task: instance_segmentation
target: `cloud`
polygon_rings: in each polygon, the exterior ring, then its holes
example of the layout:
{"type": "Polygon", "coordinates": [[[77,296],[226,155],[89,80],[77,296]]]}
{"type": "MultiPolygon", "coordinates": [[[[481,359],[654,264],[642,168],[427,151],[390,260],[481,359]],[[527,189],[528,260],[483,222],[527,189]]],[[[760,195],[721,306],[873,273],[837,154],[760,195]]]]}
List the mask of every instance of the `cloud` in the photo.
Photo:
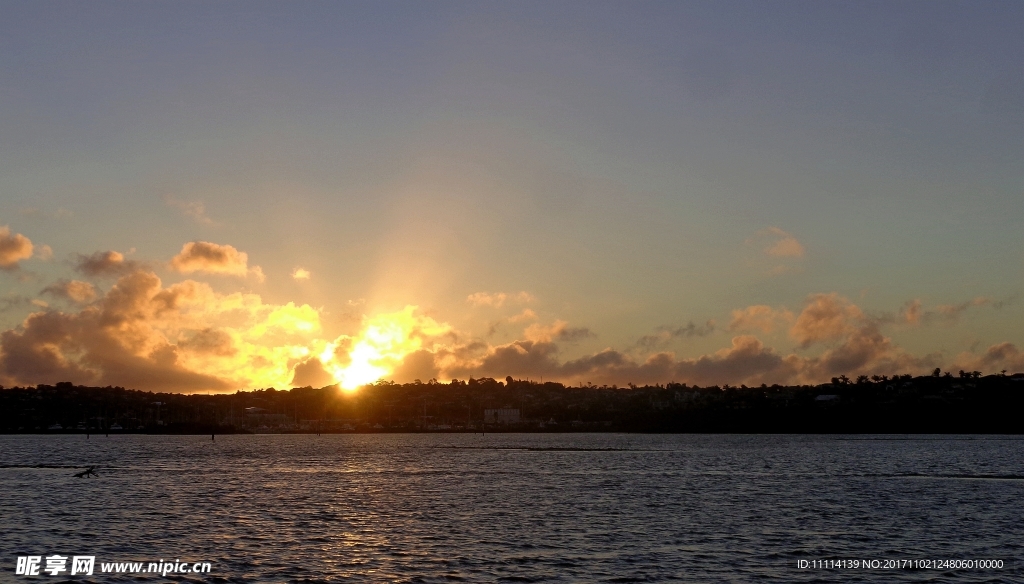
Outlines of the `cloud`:
{"type": "Polygon", "coordinates": [[[559,362],[559,348],[555,343],[524,340],[490,348],[483,356],[455,364],[445,369],[442,375],[456,377],[502,377],[506,375],[517,377],[542,377],[567,381],[624,384],[628,382],[645,383],[661,383],[672,380],[701,384],[781,382],[794,378],[800,365],[797,357],[783,357],[764,347],[757,339],[747,336],[733,338],[732,346],[711,354],[692,359],[679,360],[672,353],[656,353],[640,362],[619,351],[608,349],[576,359],[559,362]]]}
{"type": "Polygon", "coordinates": [[[962,314],[970,308],[984,306],[994,304],[991,299],[984,297],[978,297],[968,301],[953,305],[940,305],[936,307],[938,313],[951,320],[956,320],[962,314]]]}
{"type": "Polygon", "coordinates": [[[772,240],[763,248],[763,252],[770,257],[785,257],[800,258],[804,256],[805,250],[803,245],[791,234],[783,230],[776,227],[770,227],[760,233],[772,240]]]}
{"type": "Polygon", "coordinates": [[[538,319],[538,315],[532,310],[528,308],[525,308],[519,313],[504,319],[491,322],[488,327],[488,331],[485,336],[491,337],[504,327],[507,324],[515,324],[538,319]]]}
{"type": "Polygon", "coordinates": [[[296,280],[308,280],[311,276],[311,272],[305,269],[300,267],[296,267],[292,272],[291,277],[296,280]]]}
{"type": "Polygon", "coordinates": [[[107,251],[103,252],[96,252],[88,256],[78,254],[75,269],[84,275],[92,277],[107,276],[117,276],[129,273],[139,268],[139,263],[131,260],[126,260],[122,253],[115,251],[107,251]]]}
{"type": "Polygon", "coordinates": [[[804,348],[818,342],[833,340],[849,334],[862,324],[865,319],[863,312],[855,305],[845,298],[835,293],[828,294],[814,294],[809,297],[803,309],[790,330],[790,335],[804,348]]]}
{"type": "Polygon", "coordinates": [[[587,338],[597,336],[586,327],[569,327],[567,322],[562,320],[557,320],[550,325],[544,325],[537,323],[531,325],[525,329],[524,334],[527,340],[538,342],[548,342],[555,340],[570,342],[581,340],[587,338]]]}
{"type": "Polygon", "coordinates": [[[657,328],[654,334],[642,336],[637,342],[637,346],[645,348],[651,348],[668,345],[673,341],[680,338],[703,337],[709,335],[715,331],[716,326],[714,320],[709,320],[704,324],[699,326],[691,321],[686,326],[662,326],[657,328]]]}
{"type": "Polygon", "coordinates": [[[189,273],[198,272],[229,275],[244,277],[248,275],[252,275],[262,282],[265,278],[260,266],[248,267],[248,255],[229,245],[223,245],[201,241],[187,242],[180,251],[170,262],[171,269],[183,273],[189,273]]]}
{"type": "Polygon", "coordinates": [[[998,310],[1015,301],[1016,297],[1012,296],[1002,300],[996,300],[986,297],[977,297],[970,300],[955,304],[938,305],[931,309],[925,309],[919,299],[908,301],[899,311],[898,320],[911,325],[923,325],[938,322],[945,322],[950,323],[958,321],[960,317],[970,309],[980,307],[990,307],[998,310]]]}
{"type": "Polygon", "coordinates": [[[8,226],[0,226],[0,269],[5,270],[13,270],[18,268],[20,261],[31,258],[33,254],[33,244],[28,238],[21,234],[12,234],[8,226]]]}
{"type": "Polygon", "coordinates": [[[97,295],[96,289],[91,283],[75,280],[63,280],[45,288],[42,293],[52,295],[61,298],[67,299],[80,304],[86,304],[96,299],[97,295]]]}
{"type": "Polygon", "coordinates": [[[198,201],[183,201],[175,199],[172,197],[166,197],[165,202],[168,206],[178,209],[182,214],[200,224],[208,226],[215,226],[219,224],[212,220],[206,213],[205,203],[198,201]]]}
{"type": "MultiPolygon", "coordinates": [[[[207,284],[190,280],[164,287],[158,277],[150,271],[137,270],[120,277],[107,293],[75,311],[48,310],[31,314],[17,327],[0,333],[0,382],[4,385],[50,383],[58,381],[187,392],[232,390],[256,387],[285,386],[296,376],[294,368],[328,345],[316,336],[320,331],[319,312],[308,306],[265,304],[257,294],[218,294],[207,284]]],[[[57,286],[49,293],[88,296],[87,284],[57,286]]]]}
{"type": "Polygon", "coordinates": [[[40,216],[49,219],[63,219],[72,217],[74,213],[68,209],[62,208],[58,208],[54,211],[44,211],[34,207],[25,207],[18,212],[22,215],[30,217],[35,217],[40,216]]]}
{"type": "Polygon", "coordinates": [[[436,354],[445,347],[458,343],[458,336],[447,323],[440,323],[419,311],[417,306],[410,305],[395,313],[379,314],[364,319],[361,332],[355,337],[343,335],[330,344],[320,355],[320,360],[344,389],[352,389],[386,376],[394,375],[415,366],[414,362],[405,363],[410,356],[424,350],[436,354]]]}
{"type": "MultiPolygon", "coordinates": [[[[537,323],[526,328],[521,339],[494,346],[480,340],[458,341],[444,340],[418,348],[414,362],[402,363],[394,370],[397,381],[410,381],[414,378],[519,377],[544,378],[568,383],[591,382],[607,384],[683,382],[701,385],[744,384],[811,384],[825,382],[837,375],[916,373],[929,371],[943,362],[941,354],[910,355],[895,345],[881,330],[886,321],[868,316],[857,306],[835,292],[810,295],[798,317],[785,308],[776,309],[761,305],[735,310],[731,329],[775,330],[789,324],[789,334],[805,348],[824,342],[825,348],[816,355],[787,354],[766,346],[757,338],[746,333],[734,336],[729,346],[691,358],[682,358],[671,352],[659,351],[640,357],[611,348],[570,359],[563,357],[562,346],[565,342],[594,335],[587,329],[573,329],[563,320],[546,325],[537,323]]],[[[650,349],[669,338],[709,334],[715,329],[712,321],[702,326],[690,323],[684,326],[661,328],[645,345],[650,349]]]]}
{"type": "Polygon", "coordinates": [[[957,356],[951,369],[959,369],[969,371],[981,371],[987,373],[999,372],[1005,370],[1011,372],[1024,372],[1024,353],[1013,343],[1005,342],[991,346],[981,355],[976,355],[970,352],[964,352],[957,356]]]}
{"type": "Polygon", "coordinates": [[[324,387],[335,383],[333,376],[325,370],[321,361],[314,357],[302,362],[295,366],[291,384],[294,387],[324,387]]]}
{"type": "Polygon", "coordinates": [[[401,363],[393,372],[393,378],[404,382],[408,382],[417,380],[426,381],[438,378],[441,374],[440,368],[437,363],[435,353],[425,349],[420,349],[405,356],[401,363]]]}
{"type": "Polygon", "coordinates": [[[5,296],[0,298],[0,313],[19,308],[31,303],[31,298],[11,293],[10,293],[5,296]]]}
{"type": "Polygon", "coordinates": [[[867,317],[862,310],[847,299],[836,293],[810,295],[804,307],[790,330],[791,337],[805,349],[816,343],[830,342],[836,344],[819,356],[805,359],[802,376],[806,380],[820,381],[836,375],[861,373],[886,374],[921,370],[935,365],[942,357],[937,353],[916,357],[906,353],[894,345],[882,332],[880,327],[886,320],[867,317]]]}
{"type": "Polygon", "coordinates": [[[535,377],[546,376],[553,379],[561,373],[562,366],[556,358],[559,351],[557,345],[551,342],[541,342],[529,340],[519,340],[508,344],[491,347],[482,355],[474,355],[472,351],[455,351],[444,354],[452,358],[444,369],[444,376],[454,378],[479,377],[488,376],[498,378],[508,375],[527,377],[535,377]]]}
{"type": "MultiPolygon", "coordinates": [[[[680,358],[670,352],[656,352],[643,358],[637,358],[611,348],[573,359],[562,360],[557,330],[566,327],[563,321],[547,326],[535,325],[524,334],[525,339],[495,346],[477,343],[473,349],[452,347],[435,352],[435,363],[443,377],[541,377],[554,380],[616,384],[633,383],[663,383],[671,380],[702,385],[781,383],[795,384],[822,383],[837,375],[886,374],[928,371],[941,362],[941,354],[913,356],[900,349],[881,330],[882,322],[866,316],[860,308],[836,293],[811,295],[797,318],[788,310],[759,305],[735,311],[730,327],[735,330],[751,329],[770,330],[792,322],[789,334],[805,348],[817,343],[830,343],[822,353],[810,356],[780,353],[749,334],[735,336],[728,347],[692,358],[680,358]]],[[[705,334],[712,330],[712,322],[702,327],[696,325],[662,329],[661,335],[651,335],[650,348],[668,337],[705,334]]]]}
{"type": "Polygon", "coordinates": [[[536,320],[538,317],[536,313],[532,310],[526,307],[523,311],[518,314],[512,316],[507,319],[508,323],[517,323],[529,320],[536,320]]]}
{"type": "Polygon", "coordinates": [[[467,297],[467,301],[472,305],[478,307],[488,307],[499,308],[508,301],[523,304],[531,302],[536,298],[524,291],[512,294],[501,292],[494,293],[480,292],[471,294],[467,297]]]}
{"type": "Polygon", "coordinates": [[[795,236],[777,227],[770,227],[758,232],[746,240],[746,244],[758,250],[758,258],[753,260],[754,265],[762,266],[766,259],[773,263],[765,269],[767,274],[774,276],[800,272],[803,268],[798,264],[805,254],[805,249],[795,236]]]}
{"type": "Polygon", "coordinates": [[[786,309],[775,309],[766,305],[753,305],[745,308],[732,311],[732,318],[728,327],[729,331],[746,331],[759,330],[765,333],[771,333],[778,324],[787,324],[793,322],[794,317],[793,313],[786,309]]]}
{"type": "Polygon", "coordinates": [[[915,299],[906,303],[900,310],[900,319],[909,324],[915,325],[921,322],[923,313],[922,310],[922,304],[919,299],[915,299]]]}

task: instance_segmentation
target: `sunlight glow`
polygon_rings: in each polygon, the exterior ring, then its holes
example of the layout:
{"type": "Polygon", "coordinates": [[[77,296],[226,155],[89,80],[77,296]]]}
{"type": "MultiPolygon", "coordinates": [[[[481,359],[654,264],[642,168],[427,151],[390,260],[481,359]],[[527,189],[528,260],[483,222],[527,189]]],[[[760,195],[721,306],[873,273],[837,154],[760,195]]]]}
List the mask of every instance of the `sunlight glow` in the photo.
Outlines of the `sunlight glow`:
{"type": "Polygon", "coordinates": [[[400,312],[376,315],[365,322],[363,329],[356,338],[343,336],[327,346],[319,357],[325,368],[344,390],[351,391],[361,386],[378,380],[394,372],[408,355],[423,348],[424,340],[450,332],[451,326],[437,322],[431,318],[416,313],[417,307],[409,305],[400,312]]]}

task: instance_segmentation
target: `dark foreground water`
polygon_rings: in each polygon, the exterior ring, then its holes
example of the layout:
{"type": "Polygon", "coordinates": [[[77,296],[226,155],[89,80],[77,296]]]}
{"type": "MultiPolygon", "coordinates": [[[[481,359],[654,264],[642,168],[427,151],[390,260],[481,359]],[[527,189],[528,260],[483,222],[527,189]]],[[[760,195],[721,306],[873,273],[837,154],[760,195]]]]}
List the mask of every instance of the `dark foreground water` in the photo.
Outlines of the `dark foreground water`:
{"type": "Polygon", "coordinates": [[[1024,573],[1024,439],[992,437],[589,435],[450,435],[218,436],[214,443],[208,436],[0,436],[0,582],[58,581],[95,582],[451,582],[572,582],[915,581],[1020,582],[1024,573]],[[951,560],[1003,559],[1004,569],[797,568],[800,560],[951,560]],[[96,555],[94,576],[15,576],[16,556],[96,555]],[[176,560],[213,563],[210,575],[100,575],[101,563],[176,560]],[[99,478],[73,478],[74,471],[98,464],[99,478]]]}

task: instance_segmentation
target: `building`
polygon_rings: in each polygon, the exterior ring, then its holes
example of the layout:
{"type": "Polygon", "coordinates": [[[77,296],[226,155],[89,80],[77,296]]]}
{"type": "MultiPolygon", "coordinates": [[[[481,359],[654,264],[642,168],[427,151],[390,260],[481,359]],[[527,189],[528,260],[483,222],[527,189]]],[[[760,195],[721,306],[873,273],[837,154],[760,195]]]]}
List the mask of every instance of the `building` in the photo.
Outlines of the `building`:
{"type": "Polygon", "coordinates": [[[499,409],[485,409],[484,414],[484,421],[488,424],[518,424],[520,421],[520,410],[517,408],[501,408],[499,409]]]}

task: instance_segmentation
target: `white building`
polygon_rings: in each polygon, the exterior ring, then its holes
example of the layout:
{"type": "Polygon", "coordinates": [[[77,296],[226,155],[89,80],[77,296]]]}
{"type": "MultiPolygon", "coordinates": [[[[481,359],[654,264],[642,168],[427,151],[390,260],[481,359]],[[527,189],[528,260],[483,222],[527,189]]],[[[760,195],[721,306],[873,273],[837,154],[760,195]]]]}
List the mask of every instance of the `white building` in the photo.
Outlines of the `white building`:
{"type": "Polygon", "coordinates": [[[501,408],[499,409],[485,409],[484,414],[484,422],[490,424],[516,424],[520,422],[520,410],[511,408],[501,408]]]}

